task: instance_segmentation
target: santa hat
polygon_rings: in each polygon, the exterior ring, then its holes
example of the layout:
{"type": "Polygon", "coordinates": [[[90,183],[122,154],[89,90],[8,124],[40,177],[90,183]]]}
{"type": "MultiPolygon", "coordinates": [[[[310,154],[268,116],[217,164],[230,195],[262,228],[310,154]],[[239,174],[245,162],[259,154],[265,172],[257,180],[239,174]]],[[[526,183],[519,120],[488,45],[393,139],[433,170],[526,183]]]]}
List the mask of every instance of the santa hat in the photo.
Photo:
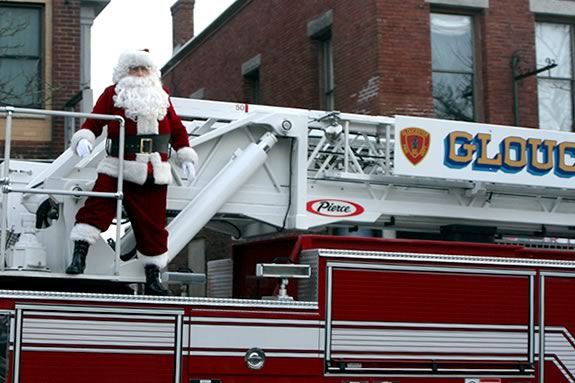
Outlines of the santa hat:
{"type": "Polygon", "coordinates": [[[159,69],[148,49],[143,50],[131,50],[123,52],[119,57],[118,62],[113,71],[113,82],[116,83],[128,75],[129,69],[133,67],[142,66],[149,68],[151,74],[160,78],[161,74],[159,69]]]}

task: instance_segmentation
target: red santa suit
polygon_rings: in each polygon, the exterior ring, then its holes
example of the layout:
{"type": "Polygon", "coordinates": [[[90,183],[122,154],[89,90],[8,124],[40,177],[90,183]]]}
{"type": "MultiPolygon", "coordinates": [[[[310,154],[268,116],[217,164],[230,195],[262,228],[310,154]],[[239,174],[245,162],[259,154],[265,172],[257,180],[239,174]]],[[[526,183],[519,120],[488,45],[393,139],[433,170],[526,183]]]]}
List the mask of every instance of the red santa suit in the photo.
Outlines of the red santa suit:
{"type": "MultiPolygon", "coordinates": [[[[160,90],[155,100],[135,100],[144,103],[131,109],[128,102],[123,99],[122,79],[126,77],[129,67],[140,65],[150,68],[151,76],[159,76],[157,69],[150,60],[147,52],[139,51],[121,59],[115,70],[114,77],[115,84],[105,89],[93,109],[93,113],[122,116],[125,120],[125,137],[132,142],[141,142],[138,137],[145,136],[144,145],[135,150],[127,150],[124,159],[124,195],[123,204],[132,224],[136,240],[138,257],[146,264],[154,264],[161,268],[167,264],[167,258],[166,203],[167,186],[172,180],[171,169],[168,161],[168,152],[164,148],[154,151],[150,147],[151,141],[161,137],[168,139],[171,146],[176,152],[176,162],[190,161],[196,165],[198,160],[197,153],[190,147],[186,129],[175,112],[167,94],[160,90]],[[153,106],[148,111],[147,102],[153,106]]],[[[108,228],[116,214],[116,203],[115,199],[90,197],[76,215],[76,223],[71,233],[71,239],[75,241],[79,240],[94,244],[100,233],[108,228]]],[[[74,151],[81,139],[87,139],[93,146],[96,138],[101,134],[104,126],[108,126],[108,139],[118,143],[120,125],[118,121],[110,121],[87,119],[80,129],[72,137],[71,146],[74,151]]],[[[108,154],[97,167],[98,175],[93,191],[104,192],[116,192],[119,161],[116,150],[108,154]]]]}

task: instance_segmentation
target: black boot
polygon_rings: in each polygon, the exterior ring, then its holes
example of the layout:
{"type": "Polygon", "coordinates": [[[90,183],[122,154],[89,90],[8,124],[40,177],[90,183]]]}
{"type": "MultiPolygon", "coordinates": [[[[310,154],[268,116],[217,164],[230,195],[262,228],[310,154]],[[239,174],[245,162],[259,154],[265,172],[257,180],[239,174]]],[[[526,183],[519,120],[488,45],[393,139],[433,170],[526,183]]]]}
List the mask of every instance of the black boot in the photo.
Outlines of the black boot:
{"type": "Polygon", "coordinates": [[[145,270],[146,280],[144,288],[144,295],[165,296],[170,295],[170,291],[163,286],[160,281],[159,275],[160,271],[159,267],[153,264],[145,264],[145,270]]]}
{"type": "Polygon", "coordinates": [[[74,247],[73,258],[71,264],[67,267],[66,272],[68,274],[81,274],[84,272],[86,265],[86,258],[90,244],[86,241],[79,240],[74,242],[74,247]]]}

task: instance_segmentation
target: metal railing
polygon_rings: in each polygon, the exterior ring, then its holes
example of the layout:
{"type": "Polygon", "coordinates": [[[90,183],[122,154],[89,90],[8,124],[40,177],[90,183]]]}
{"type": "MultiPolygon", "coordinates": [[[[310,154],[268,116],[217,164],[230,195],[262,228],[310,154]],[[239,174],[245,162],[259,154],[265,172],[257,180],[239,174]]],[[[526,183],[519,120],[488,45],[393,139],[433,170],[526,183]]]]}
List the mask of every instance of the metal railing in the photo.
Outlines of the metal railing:
{"type": "Polygon", "coordinates": [[[0,114],[6,114],[4,161],[3,176],[0,180],[2,194],[0,218],[1,219],[0,252],[0,272],[5,269],[7,231],[7,215],[8,193],[17,192],[21,193],[65,195],[110,198],[116,198],[117,202],[116,211],[116,234],[114,268],[114,275],[119,275],[119,265],[120,253],[122,200],[123,198],[123,172],[124,162],[125,122],[124,117],[98,114],[63,111],[53,111],[5,106],[0,108],[0,114]],[[12,132],[12,120],[14,114],[37,115],[61,117],[72,117],[87,118],[111,121],[118,121],[120,125],[119,134],[119,165],[117,181],[117,189],[116,193],[111,193],[87,191],[70,191],[51,189],[21,188],[10,187],[10,163],[12,132]]]}
{"type": "Polygon", "coordinates": [[[329,134],[324,127],[309,127],[308,132],[308,140],[309,146],[307,167],[310,178],[319,179],[335,172],[340,172],[344,178],[354,175],[359,178],[370,179],[370,177],[385,176],[391,175],[393,171],[393,127],[387,124],[375,124],[368,126],[362,126],[360,130],[355,130],[348,120],[340,120],[341,131],[329,134]]]}

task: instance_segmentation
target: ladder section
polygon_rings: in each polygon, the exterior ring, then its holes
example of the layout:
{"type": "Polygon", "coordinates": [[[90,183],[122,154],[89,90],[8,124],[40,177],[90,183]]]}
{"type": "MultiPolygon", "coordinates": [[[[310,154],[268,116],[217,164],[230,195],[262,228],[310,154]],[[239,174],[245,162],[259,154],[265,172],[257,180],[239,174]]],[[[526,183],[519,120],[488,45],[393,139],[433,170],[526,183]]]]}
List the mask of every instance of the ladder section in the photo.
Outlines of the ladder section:
{"type": "Polygon", "coordinates": [[[196,182],[184,197],[172,192],[173,209],[180,210],[208,183],[227,162],[231,148],[248,146],[262,136],[256,115],[273,115],[280,121],[298,121],[282,131],[283,138],[276,144],[263,165],[248,181],[221,206],[215,218],[224,217],[238,225],[243,234],[250,232],[248,228],[254,220],[277,228],[308,229],[337,225],[354,225],[383,229],[436,232],[449,225],[487,226],[502,234],[574,237],[570,222],[575,222],[575,203],[570,180],[575,172],[574,134],[471,123],[399,116],[395,118],[344,113],[185,99],[174,99],[174,107],[186,122],[192,135],[191,143],[199,152],[203,162],[196,182]],[[563,154],[562,163],[555,164],[555,168],[537,173],[532,169],[552,157],[550,149],[563,154]],[[253,120],[240,129],[234,127],[248,116],[253,120]],[[550,141],[557,142],[556,148],[550,148],[550,141]]]}
{"type": "Polygon", "coordinates": [[[394,119],[331,113],[309,125],[307,167],[306,223],[302,228],[347,222],[379,228],[414,231],[439,232],[448,225],[490,226],[499,233],[535,236],[557,236],[572,237],[574,233],[570,224],[575,216],[575,199],[571,180],[575,172],[574,138],[572,133],[543,132],[538,130],[417,118],[398,117],[394,119]]]}

